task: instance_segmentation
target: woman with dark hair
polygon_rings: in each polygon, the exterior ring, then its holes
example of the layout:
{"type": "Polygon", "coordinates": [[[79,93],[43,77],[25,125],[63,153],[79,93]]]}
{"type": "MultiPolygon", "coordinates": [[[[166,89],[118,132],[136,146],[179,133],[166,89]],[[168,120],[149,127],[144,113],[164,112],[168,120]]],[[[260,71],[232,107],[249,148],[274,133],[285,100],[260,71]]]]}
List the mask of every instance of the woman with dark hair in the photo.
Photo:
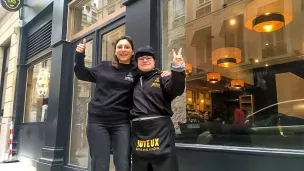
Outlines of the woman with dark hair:
{"type": "Polygon", "coordinates": [[[127,36],[123,36],[116,41],[115,46],[115,58],[111,61],[101,61],[101,63],[92,68],[85,67],[84,62],[86,43],[85,38],[82,43],[77,46],[75,56],[75,60],[76,64],[74,70],[76,77],[81,80],[96,83],[94,95],[88,105],[88,114],[87,137],[90,150],[91,162],[92,171],[109,171],[111,147],[113,150],[114,164],[117,171],[126,171],[130,170],[130,129],[129,112],[132,107],[132,97],[133,87],[138,77],[136,64],[133,61],[132,57],[134,53],[134,48],[132,39],[127,36]]]}
{"type": "MultiPolygon", "coordinates": [[[[139,77],[136,63],[133,58],[134,52],[134,47],[132,39],[128,36],[122,36],[115,42],[115,58],[111,61],[101,61],[101,63],[92,68],[85,67],[84,62],[86,43],[85,38],[82,43],[77,46],[75,56],[76,64],[74,68],[76,77],[81,80],[96,83],[94,95],[88,106],[88,116],[87,135],[90,151],[92,171],[109,171],[110,153],[112,147],[113,151],[114,163],[116,171],[130,171],[130,125],[129,114],[133,104],[133,88],[139,77]]],[[[163,76],[170,74],[164,71],[163,76]]]]}

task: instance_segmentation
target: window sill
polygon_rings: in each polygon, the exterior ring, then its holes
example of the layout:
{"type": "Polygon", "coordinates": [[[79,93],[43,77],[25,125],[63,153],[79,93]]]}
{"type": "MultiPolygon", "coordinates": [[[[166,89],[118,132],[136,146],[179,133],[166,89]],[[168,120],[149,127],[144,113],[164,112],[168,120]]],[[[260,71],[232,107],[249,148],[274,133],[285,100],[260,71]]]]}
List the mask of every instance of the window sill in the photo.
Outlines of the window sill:
{"type": "Polygon", "coordinates": [[[218,152],[223,151],[221,152],[241,153],[245,154],[243,153],[270,155],[280,156],[297,157],[304,157],[304,150],[294,150],[288,149],[268,148],[248,147],[223,146],[215,145],[210,145],[192,144],[188,144],[176,143],[176,147],[177,149],[186,150],[196,150],[201,151],[218,152]]]}

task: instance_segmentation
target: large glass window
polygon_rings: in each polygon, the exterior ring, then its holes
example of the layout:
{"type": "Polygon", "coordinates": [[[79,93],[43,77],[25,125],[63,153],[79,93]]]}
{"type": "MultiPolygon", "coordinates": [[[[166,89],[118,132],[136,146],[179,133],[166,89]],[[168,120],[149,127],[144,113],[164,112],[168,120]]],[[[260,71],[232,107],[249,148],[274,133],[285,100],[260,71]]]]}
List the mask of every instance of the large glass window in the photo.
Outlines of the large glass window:
{"type": "MultiPolygon", "coordinates": [[[[7,84],[6,86],[7,82],[8,68],[8,64],[10,57],[10,47],[8,47],[4,49],[4,55],[3,59],[0,59],[2,64],[1,71],[2,69],[1,76],[1,80],[0,85],[1,83],[0,89],[1,87],[0,94],[2,95],[1,100],[1,104],[0,119],[0,123],[4,123],[2,122],[2,118],[4,115],[4,111],[5,99],[7,84]]],[[[0,124],[0,131],[1,133],[1,128],[2,124],[0,124]]]]}
{"type": "Polygon", "coordinates": [[[8,70],[8,65],[10,57],[10,49],[12,48],[8,47],[6,50],[5,56],[6,55],[3,59],[2,72],[4,73],[1,73],[3,78],[3,83],[1,84],[2,86],[2,95],[1,99],[2,97],[1,104],[1,112],[0,116],[3,116],[4,115],[4,111],[5,99],[6,89],[8,70]]]}
{"type": "Polygon", "coordinates": [[[24,122],[42,122],[46,121],[48,108],[49,88],[50,79],[51,63],[51,58],[48,59],[43,61],[27,69],[27,81],[26,94],[25,109],[24,122]]]}
{"type": "Polygon", "coordinates": [[[122,6],[123,1],[121,0],[80,0],[72,4],[71,8],[71,15],[71,25],[70,30],[71,28],[71,34],[73,35],[87,28],[96,23],[98,24],[97,22],[104,20],[107,20],[121,12],[122,11],[123,4],[122,6]],[[117,14],[114,13],[117,12],[117,14]]]}
{"type": "MultiPolygon", "coordinates": [[[[73,106],[71,128],[70,151],[70,159],[69,163],[74,165],[81,166],[87,168],[88,166],[89,152],[86,133],[87,120],[88,110],[87,106],[91,98],[91,83],[79,80],[74,75],[74,83],[73,102],[73,106]]],[[[86,67],[92,67],[93,41],[88,41],[86,44],[85,59],[84,57],[86,67]]]]}
{"type": "Polygon", "coordinates": [[[114,58],[115,48],[115,44],[118,38],[125,35],[125,25],[124,25],[120,27],[116,29],[115,29],[108,33],[104,35],[102,35],[102,60],[112,60],[113,56],[114,58]]]}
{"type": "Polygon", "coordinates": [[[171,49],[183,48],[183,55],[186,59],[187,81],[185,94],[174,101],[172,105],[175,113],[173,119],[176,129],[176,140],[181,143],[257,147],[296,149],[304,149],[304,93],[301,89],[304,85],[304,40],[303,5],[301,1],[295,0],[262,0],[244,1],[194,0],[181,1],[177,0],[162,0],[162,42],[163,70],[168,70],[172,59],[171,49]]]}

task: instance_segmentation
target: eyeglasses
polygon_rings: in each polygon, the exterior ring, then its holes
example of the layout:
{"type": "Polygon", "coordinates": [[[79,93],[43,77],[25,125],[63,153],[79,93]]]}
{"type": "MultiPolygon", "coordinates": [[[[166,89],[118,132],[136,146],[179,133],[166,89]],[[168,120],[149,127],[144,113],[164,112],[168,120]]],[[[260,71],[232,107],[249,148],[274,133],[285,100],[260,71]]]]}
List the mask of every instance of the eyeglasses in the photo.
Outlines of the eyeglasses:
{"type": "Polygon", "coordinates": [[[144,57],[140,57],[139,56],[138,61],[145,61],[143,60],[149,61],[149,62],[153,60],[153,57],[147,56],[142,56],[144,57]]]}

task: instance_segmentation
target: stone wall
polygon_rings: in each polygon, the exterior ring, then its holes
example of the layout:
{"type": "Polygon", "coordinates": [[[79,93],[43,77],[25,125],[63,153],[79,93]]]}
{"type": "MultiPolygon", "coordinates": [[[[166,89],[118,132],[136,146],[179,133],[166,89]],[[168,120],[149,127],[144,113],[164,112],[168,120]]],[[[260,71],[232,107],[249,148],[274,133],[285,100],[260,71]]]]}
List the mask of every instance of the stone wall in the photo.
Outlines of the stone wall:
{"type": "Polygon", "coordinates": [[[7,69],[5,74],[3,94],[2,100],[2,104],[3,114],[2,123],[7,123],[0,125],[0,135],[0,162],[7,160],[8,155],[7,154],[8,150],[9,134],[9,124],[12,120],[14,99],[15,88],[17,67],[17,62],[19,50],[19,39],[20,35],[19,26],[19,16],[18,12],[3,12],[4,8],[0,8],[2,12],[0,18],[0,72],[5,65],[3,62],[5,48],[8,52],[7,56],[6,62],[6,67],[7,69]]]}

